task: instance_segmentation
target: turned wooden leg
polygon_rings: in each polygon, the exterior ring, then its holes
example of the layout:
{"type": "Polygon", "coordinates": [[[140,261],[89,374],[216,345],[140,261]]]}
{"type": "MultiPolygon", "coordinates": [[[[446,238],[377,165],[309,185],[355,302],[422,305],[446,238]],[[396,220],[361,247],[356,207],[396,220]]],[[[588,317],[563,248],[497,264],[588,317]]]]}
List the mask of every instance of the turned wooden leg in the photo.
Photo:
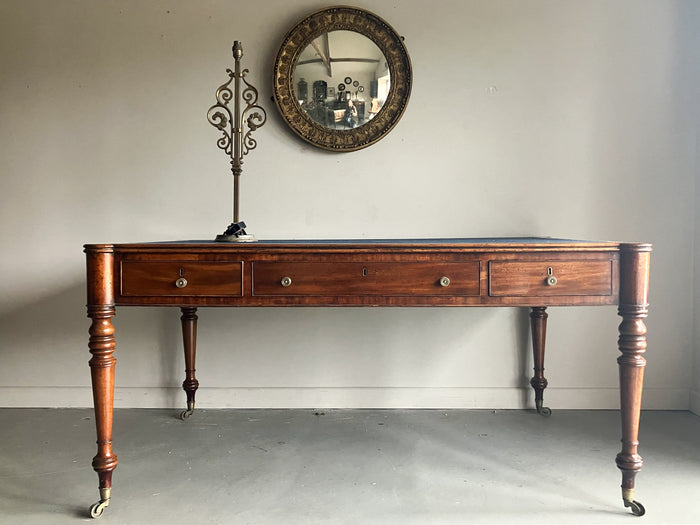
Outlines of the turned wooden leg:
{"type": "Polygon", "coordinates": [[[112,253],[107,247],[100,250],[87,252],[88,284],[88,315],[92,320],[89,332],[89,347],[92,357],[89,362],[91,374],[97,441],[97,455],[93,458],[92,465],[98,475],[99,483],[100,500],[89,508],[92,517],[98,517],[109,504],[111,495],[112,474],[118,463],[117,457],[112,450],[113,405],[116,359],[113,354],[116,346],[113,326],[111,320],[115,313],[113,302],[112,277],[112,253]]]}
{"type": "Polygon", "coordinates": [[[621,354],[618,359],[620,378],[622,449],[616,458],[616,463],[622,472],[622,496],[625,507],[630,507],[634,514],[640,516],[645,513],[644,507],[633,499],[636,474],[642,469],[643,461],[638,452],[638,435],[644,371],[646,361],[643,356],[647,346],[645,320],[648,310],[648,292],[649,264],[651,245],[621,245],[620,272],[620,299],[618,312],[622,319],[619,329],[619,337],[618,344],[621,354]]]}
{"type": "Polygon", "coordinates": [[[180,416],[183,420],[189,417],[193,413],[195,405],[195,394],[199,384],[195,375],[196,344],[197,332],[197,324],[198,316],[196,315],[197,307],[181,307],[182,314],[181,318],[184,348],[186,377],[182,384],[187,396],[187,410],[182,412],[180,416]]]}
{"type": "Polygon", "coordinates": [[[530,382],[535,392],[535,403],[538,414],[545,416],[551,415],[551,408],[543,406],[543,393],[548,384],[547,380],[544,376],[544,364],[546,333],[547,320],[548,316],[546,311],[546,307],[532,307],[530,315],[533,347],[534,367],[534,375],[530,382]]]}

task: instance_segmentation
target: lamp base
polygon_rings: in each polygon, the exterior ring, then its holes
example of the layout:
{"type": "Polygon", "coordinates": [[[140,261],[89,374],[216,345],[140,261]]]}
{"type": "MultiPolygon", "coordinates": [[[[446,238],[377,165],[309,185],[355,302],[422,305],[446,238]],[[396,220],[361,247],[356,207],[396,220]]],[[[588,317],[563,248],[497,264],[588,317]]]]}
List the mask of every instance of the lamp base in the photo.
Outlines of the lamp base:
{"type": "Polygon", "coordinates": [[[257,240],[254,235],[246,233],[245,229],[246,227],[245,222],[241,221],[232,223],[225,231],[223,234],[217,235],[215,242],[256,242],[257,240]]]}
{"type": "Polygon", "coordinates": [[[248,242],[258,242],[255,236],[251,234],[233,235],[227,235],[221,234],[216,236],[215,241],[218,242],[241,242],[239,243],[248,242]]]}

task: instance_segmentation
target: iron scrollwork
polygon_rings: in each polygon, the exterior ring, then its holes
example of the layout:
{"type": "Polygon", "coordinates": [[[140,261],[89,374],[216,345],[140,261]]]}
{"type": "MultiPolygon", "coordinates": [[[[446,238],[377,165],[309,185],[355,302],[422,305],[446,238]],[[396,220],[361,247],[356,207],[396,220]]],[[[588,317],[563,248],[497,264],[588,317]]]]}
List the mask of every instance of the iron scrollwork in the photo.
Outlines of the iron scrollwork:
{"type": "Polygon", "coordinates": [[[264,125],[267,118],[265,110],[258,103],[258,91],[245,79],[248,69],[241,70],[240,61],[243,55],[241,43],[235,40],[232,48],[235,65],[234,70],[226,69],[229,79],[216,90],[216,104],[210,107],[207,113],[208,122],[223,133],[217,141],[217,146],[229,156],[234,180],[233,189],[233,221],[224,232],[216,237],[217,241],[251,242],[256,240],[254,236],[245,232],[246,224],[239,218],[239,179],[242,172],[243,157],[257,147],[257,141],[252,137],[252,133],[264,125]],[[233,100],[233,114],[228,106],[233,100]],[[241,101],[245,103],[245,107],[241,111],[241,101]],[[241,90],[241,80],[245,86],[241,90]]]}

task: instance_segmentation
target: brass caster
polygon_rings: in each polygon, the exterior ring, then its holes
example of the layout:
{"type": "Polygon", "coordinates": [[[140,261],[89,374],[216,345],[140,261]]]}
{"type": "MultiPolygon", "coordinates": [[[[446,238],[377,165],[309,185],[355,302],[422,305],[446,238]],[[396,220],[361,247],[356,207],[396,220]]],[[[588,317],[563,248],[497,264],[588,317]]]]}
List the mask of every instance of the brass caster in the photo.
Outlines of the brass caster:
{"type": "Polygon", "coordinates": [[[183,421],[187,419],[193,414],[194,410],[194,401],[192,400],[187,402],[187,410],[184,411],[180,413],[180,419],[183,420],[183,421]]]}
{"type": "Polygon", "coordinates": [[[536,401],[536,409],[538,414],[545,417],[549,417],[550,416],[552,412],[550,408],[548,407],[543,406],[543,405],[542,401],[536,401]]]}
{"type": "Polygon", "coordinates": [[[643,516],[645,513],[645,508],[640,502],[632,500],[623,500],[625,507],[630,507],[632,513],[636,516],[643,516]]]}
{"type": "Polygon", "coordinates": [[[109,506],[110,498],[105,500],[101,500],[97,502],[90,506],[89,510],[91,518],[97,518],[101,516],[105,508],[109,506]]]}

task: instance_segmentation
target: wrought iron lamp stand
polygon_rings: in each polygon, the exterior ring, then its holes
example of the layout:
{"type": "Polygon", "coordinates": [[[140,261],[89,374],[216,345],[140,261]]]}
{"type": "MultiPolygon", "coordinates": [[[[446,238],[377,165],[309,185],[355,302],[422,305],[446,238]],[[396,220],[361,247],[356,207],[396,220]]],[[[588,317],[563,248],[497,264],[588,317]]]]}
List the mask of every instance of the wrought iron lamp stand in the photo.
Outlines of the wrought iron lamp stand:
{"type": "Polygon", "coordinates": [[[218,235],[215,240],[222,242],[256,242],[255,236],[246,232],[246,224],[239,218],[239,181],[242,171],[243,157],[257,146],[257,141],[252,138],[252,133],[266,123],[266,111],[257,104],[258,91],[245,80],[248,69],[241,70],[240,62],[243,55],[241,43],[235,40],[232,49],[235,65],[233,71],[226,69],[230,79],[216,90],[216,104],[209,108],[207,115],[208,122],[221,131],[223,135],[217,142],[217,146],[229,155],[233,177],[233,221],[222,234],[218,235]],[[233,99],[233,115],[228,105],[233,99]],[[241,90],[241,80],[246,86],[241,90]],[[246,107],[241,108],[243,101],[246,107]],[[233,82],[233,91],[230,87],[233,82]]]}

